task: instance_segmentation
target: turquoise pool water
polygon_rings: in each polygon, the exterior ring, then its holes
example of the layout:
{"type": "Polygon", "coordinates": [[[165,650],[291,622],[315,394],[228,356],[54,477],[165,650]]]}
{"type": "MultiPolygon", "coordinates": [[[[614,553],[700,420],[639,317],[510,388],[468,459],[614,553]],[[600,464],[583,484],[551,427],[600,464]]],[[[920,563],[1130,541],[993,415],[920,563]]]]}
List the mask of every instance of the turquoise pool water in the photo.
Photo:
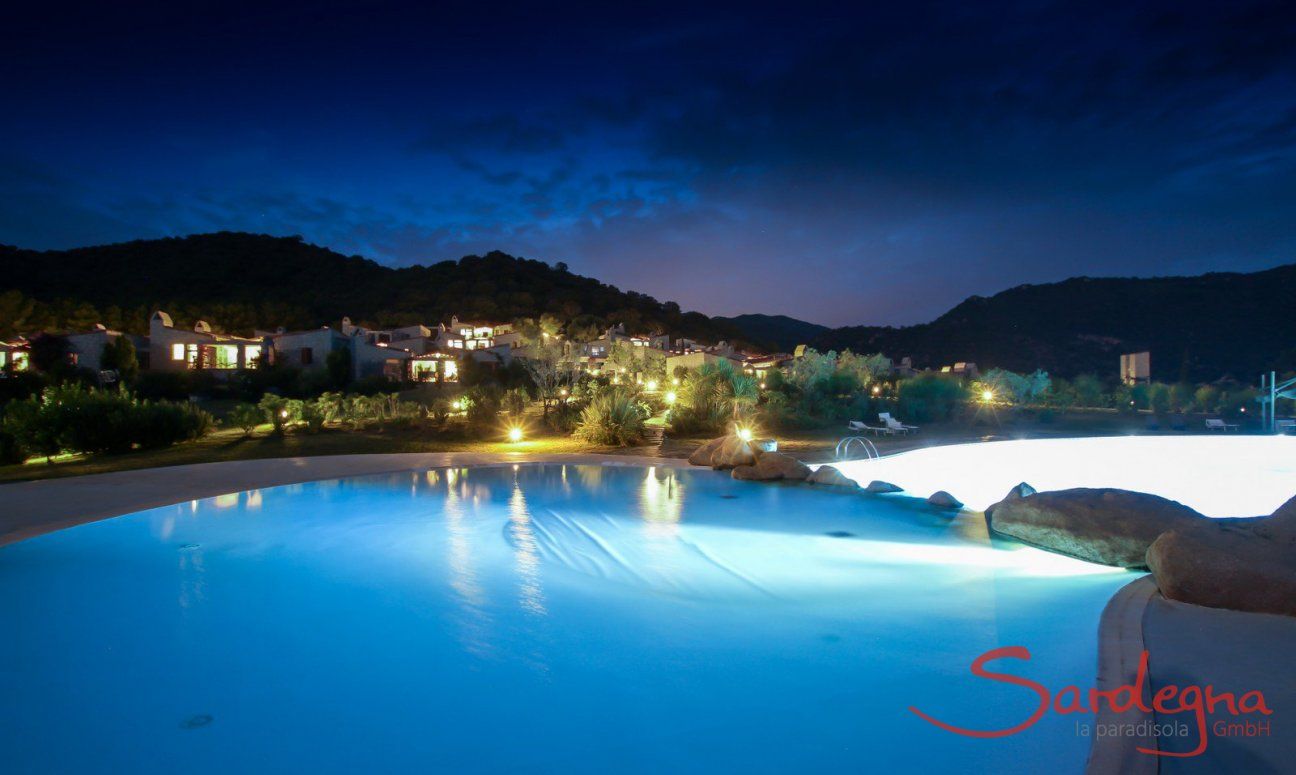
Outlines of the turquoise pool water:
{"type": "Polygon", "coordinates": [[[988,539],[981,516],[937,514],[916,501],[735,481],[720,472],[661,468],[537,465],[439,470],[338,480],[233,494],[89,524],[0,548],[0,740],[5,772],[391,772],[395,771],[730,772],[930,770],[1024,772],[1081,772],[1090,740],[1075,734],[1076,718],[1051,714],[1019,736],[989,740],[953,736],[917,718],[910,705],[962,727],[1009,727],[1030,715],[1036,696],[1024,689],[971,677],[970,660],[998,645],[1025,645],[1035,657],[998,666],[1053,687],[1094,685],[1098,614],[1131,575],[988,539]]]}

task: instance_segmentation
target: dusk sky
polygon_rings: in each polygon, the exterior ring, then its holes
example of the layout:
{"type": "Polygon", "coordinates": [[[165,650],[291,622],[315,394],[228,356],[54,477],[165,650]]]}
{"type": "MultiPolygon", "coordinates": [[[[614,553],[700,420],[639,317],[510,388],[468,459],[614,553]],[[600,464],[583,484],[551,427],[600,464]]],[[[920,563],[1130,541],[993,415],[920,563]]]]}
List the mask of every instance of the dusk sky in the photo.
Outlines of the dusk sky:
{"type": "Polygon", "coordinates": [[[0,242],[28,248],[60,248],[225,229],[289,235],[395,266],[439,261],[495,249],[546,261],[709,314],[780,313],[829,325],[914,323],[931,319],[967,296],[1078,275],[1157,275],[1257,269],[1296,261],[1296,5],[1289,3],[918,3],[710,7],[608,3],[564,10],[546,3],[519,10],[486,3],[314,2],[305,3],[26,3],[7,9],[0,34],[0,242]]]}

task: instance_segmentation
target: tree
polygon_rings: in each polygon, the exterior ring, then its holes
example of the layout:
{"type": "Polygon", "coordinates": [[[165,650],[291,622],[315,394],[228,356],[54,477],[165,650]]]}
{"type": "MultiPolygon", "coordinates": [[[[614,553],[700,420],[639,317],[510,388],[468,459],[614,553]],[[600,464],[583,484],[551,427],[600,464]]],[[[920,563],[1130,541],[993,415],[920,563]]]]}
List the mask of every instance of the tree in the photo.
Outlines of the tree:
{"type": "Polygon", "coordinates": [[[120,384],[133,384],[138,377],[140,369],[134,345],[130,337],[123,335],[107,342],[104,346],[101,358],[101,364],[104,369],[116,371],[120,384]]]}
{"type": "Polygon", "coordinates": [[[552,405],[561,399],[564,390],[570,391],[579,374],[578,364],[567,352],[565,347],[559,342],[537,344],[530,348],[528,355],[525,359],[520,359],[536,388],[537,395],[542,404],[543,417],[547,418],[552,405]]]}
{"type": "Polygon", "coordinates": [[[0,294],[0,338],[6,339],[25,332],[28,328],[36,311],[36,304],[34,300],[25,296],[17,290],[12,290],[0,294]]]}
{"type": "Polygon", "coordinates": [[[65,337],[43,333],[32,341],[30,347],[30,361],[33,367],[42,372],[50,374],[66,374],[70,369],[71,346],[65,337]]]}

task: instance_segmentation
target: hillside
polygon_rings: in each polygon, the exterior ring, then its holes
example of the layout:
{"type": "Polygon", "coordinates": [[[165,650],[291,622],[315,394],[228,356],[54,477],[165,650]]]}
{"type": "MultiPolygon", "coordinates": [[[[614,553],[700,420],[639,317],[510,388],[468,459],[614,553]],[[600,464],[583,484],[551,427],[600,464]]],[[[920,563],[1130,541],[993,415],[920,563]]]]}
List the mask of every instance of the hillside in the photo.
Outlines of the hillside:
{"type": "Polygon", "coordinates": [[[1117,373],[1120,353],[1151,350],[1153,377],[1160,380],[1215,380],[1226,374],[1250,383],[1263,369],[1296,370],[1296,264],[1255,273],[1214,273],[1195,277],[1072,279],[1052,284],[1018,286],[987,298],[971,297],[931,323],[907,327],[847,327],[826,332],[812,342],[817,348],[884,352],[893,357],[911,356],[919,367],[965,361],[1023,371],[1038,368],[1066,377],[1086,372],[1109,377],[1117,373]]]}
{"type": "MultiPolygon", "coordinates": [[[[0,246],[0,265],[9,267],[0,290],[17,290],[39,302],[25,329],[79,327],[100,321],[129,330],[142,330],[150,309],[165,308],[182,324],[200,317],[228,331],[248,331],[254,327],[303,328],[338,322],[344,314],[359,322],[381,326],[441,321],[451,317],[505,321],[551,313],[582,334],[597,331],[609,324],[623,323],[633,332],[665,331],[706,341],[726,339],[749,342],[736,327],[695,312],[682,313],[677,304],[617,288],[545,263],[494,252],[431,265],[393,269],[355,255],[349,257],[295,238],[224,232],[56,251],[34,251],[0,246]]],[[[0,328],[20,327],[13,320],[0,320],[0,328]]]]}
{"type": "Polygon", "coordinates": [[[610,323],[624,322],[632,332],[663,331],[708,342],[724,340],[760,349],[790,351],[796,344],[912,358],[919,368],[964,361],[1025,371],[1041,368],[1067,378],[1083,372],[1114,378],[1120,353],[1150,349],[1155,379],[1210,381],[1228,375],[1250,382],[1264,369],[1296,370],[1296,264],[1250,274],[1218,273],[1194,277],[1073,279],[1051,284],[1017,286],[990,297],[971,297],[930,323],[902,328],[860,326],[830,329],[783,315],[748,314],[716,319],[569,272],[565,267],[496,253],[394,270],[358,256],[346,256],[301,240],[239,233],[217,233],[58,251],[36,251],[0,246],[0,264],[5,270],[0,292],[0,334],[87,327],[98,321],[124,330],[143,331],[151,309],[166,308],[181,325],[200,317],[229,332],[248,332],[255,327],[303,328],[338,322],[344,314],[359,322],[381,326],[445,320],[452,316],[503,321],[552,314],[577,338],[592,337],[610,323]]]}
{"type": "Polygon", "coordinates": [[[766,342],[779,351],[790,352],[799,344],[807,343],[813,339],[830,331],[828,327],[783,315],[744,314],[733,317],[717,317],[712,319],[731,324],[753,341],[766,342]]]}

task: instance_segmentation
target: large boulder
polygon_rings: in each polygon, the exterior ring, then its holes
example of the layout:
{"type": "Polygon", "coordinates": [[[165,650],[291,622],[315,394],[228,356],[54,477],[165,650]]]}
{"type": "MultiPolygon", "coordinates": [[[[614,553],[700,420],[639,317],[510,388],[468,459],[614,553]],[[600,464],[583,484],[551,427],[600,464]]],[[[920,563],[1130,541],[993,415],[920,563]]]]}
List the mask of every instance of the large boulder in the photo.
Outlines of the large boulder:
{"type": "Polygon", "coordinates": [[[754,465],[741,465],[733,468],[731,472],[732,478],[736,480],[755,481],[763,481],[777,479],[778,477],[764,474],[754,465]]]}
{"type": "Polygon", "coordinates": [[[927,498],[927,503],[935,507],[945,509],[961,509],[963,504],[947,491],[942,490],[934,493],[927,498]]]}
{"type": "Polygon", "coordinates": [[[806,481],[812,484],[851,488],[858,488],[858,483],[854,480],[847,477],[834,467],[829,465],[822,465],[807,477],[806,481]]]}
{"type": "Polygon", "coordinates": [[[884,494],[902,492],[904,489],[892,483],[880,480],[873,480],[865,488],[867,492],[877,494],[884,494]]]}
{"type": "Polygon", "coordinates": [[[758,457],[755,466],[762,475],[762,478],[770,479],[805,480],[811,475],[812,471],[808,466],[791,456],[776,452],[761,452],[758,457]]]}
{"type": "Polygon", "coordinates": [[[740,466],[755,465],[755,454],[750,443],[735,435],[731,435],[723,438],[722,442],[711,456],[710,465],[716,469],[728,469],[740,466]]]}
{"type": "Polygon", "coordinates": [[[1246,526],[1235,524],[1207,524],[1168,531],[1157,538],[1147,551],[1147,561],[1162,595],[1170,599],[1198,605],[1252,612],[1296,616],[1296,540],[1289,535],[1280,536],[1260,525],[1246,526]]]}
{"type": "Polygon", "coordinates": [[[1164,532],[1180,528],[1190,528],[1208,519],[1187,506],[1158,496],[1122,490],[1077,488],[1069,490],[1044,492],[1000,501],[987,516],[987,522],[992,531],[1030,545],[1093,562],[1129,568],[1145,568],[1148,547],[1164,532]]]}
{"type": "Polygon", "coordinates": [[[725,441],[726,437],[720,437],[710,441],[699,447],[689,456],[688,460],[690,464],[698,466],[710,466],[713,455],[725,441]]]}
{"type": "Polygon", "coordinates": [[[1037,492],[1034,487],[1025,482],[1021,482],[1010,490],[1001,501],[991,505],[985,509],[984,513],[987,520],[987,525],[991,521],[994,511],[1000,504],[1033,495],[1037,492]]]}
{"type": "Polygon", "coordinates": [[[1276,536],[1296,536],[1296,496],[1293,496],[1267,518],[1260,521],[1264,529],[1276,536]]]}

